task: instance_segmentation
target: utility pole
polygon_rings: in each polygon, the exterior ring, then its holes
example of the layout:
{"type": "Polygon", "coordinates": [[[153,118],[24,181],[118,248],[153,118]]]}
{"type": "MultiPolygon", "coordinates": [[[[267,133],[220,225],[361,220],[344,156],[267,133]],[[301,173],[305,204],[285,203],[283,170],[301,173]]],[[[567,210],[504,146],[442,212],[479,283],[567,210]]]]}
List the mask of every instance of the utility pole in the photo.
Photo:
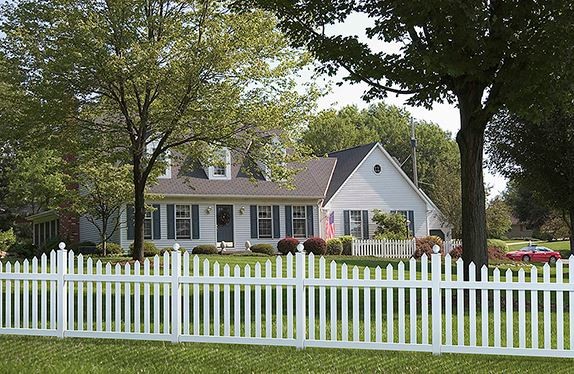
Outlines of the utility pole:
{"type": "Polygon", "coordinates": [[[410,121],[411,127],[411,145],[412,151],[413,173],[413,180],[414,184],[418,187],[419,186],[418,182],[417,161],[416,155],[417,143],[415,133],[415,122],[412,118],[410,121]]]}

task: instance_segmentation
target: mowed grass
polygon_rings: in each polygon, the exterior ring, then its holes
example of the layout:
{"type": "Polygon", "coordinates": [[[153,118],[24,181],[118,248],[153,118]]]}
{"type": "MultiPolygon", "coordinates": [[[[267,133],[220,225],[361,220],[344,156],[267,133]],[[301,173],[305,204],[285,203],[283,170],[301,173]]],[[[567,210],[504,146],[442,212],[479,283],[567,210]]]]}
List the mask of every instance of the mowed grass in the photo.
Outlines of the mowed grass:
{"type": "Polygon", "coordinates": [[[65,339],[33,337],[0,336],[0,372],[7,373],[470,373],[538,373],[542,372],[569,373],[574,362],[570,359],[515,357],[479,355],[445,354],[436,357],[429,353],[377,351],[346,349],[322,349],[310,348],[299,350],[289,347],[244,346],[240,345],[151,342],[90,339],[65,339]]]}

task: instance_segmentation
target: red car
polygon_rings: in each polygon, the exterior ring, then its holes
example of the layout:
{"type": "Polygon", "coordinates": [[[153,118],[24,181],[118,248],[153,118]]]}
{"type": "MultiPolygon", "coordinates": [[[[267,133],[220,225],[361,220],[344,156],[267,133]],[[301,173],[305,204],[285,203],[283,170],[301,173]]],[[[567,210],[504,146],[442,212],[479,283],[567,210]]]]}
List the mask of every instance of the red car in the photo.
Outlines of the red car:
{"type": "Polygon", "coordinates": [[[542,246],[534,246],[530,246],[524,247],[517,251],[508,252],[506,256],[510,259],[515,261],[532,262],[547,262],[550,264],[555,264],[557,260],[561,258],[559,252],[550,249],[542,246]]]}

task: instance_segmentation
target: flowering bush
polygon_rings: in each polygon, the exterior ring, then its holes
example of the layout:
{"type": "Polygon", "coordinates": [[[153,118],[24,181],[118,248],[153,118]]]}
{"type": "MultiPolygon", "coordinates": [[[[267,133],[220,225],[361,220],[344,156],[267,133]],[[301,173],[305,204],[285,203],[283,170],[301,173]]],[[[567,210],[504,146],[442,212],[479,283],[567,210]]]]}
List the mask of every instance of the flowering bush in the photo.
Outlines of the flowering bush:
{"type": "Polygon", "coordinates": [[[432,249],[435,244],[440,246],[440,254],[444,255],[444,247],[443,242],[441,238],[437,236],[425,236],[427,237],[417,238],[416,241],[416,249],[413,255],[414,258],[420,258],[425,253],[429,258],[433,251],[432,249]]]}

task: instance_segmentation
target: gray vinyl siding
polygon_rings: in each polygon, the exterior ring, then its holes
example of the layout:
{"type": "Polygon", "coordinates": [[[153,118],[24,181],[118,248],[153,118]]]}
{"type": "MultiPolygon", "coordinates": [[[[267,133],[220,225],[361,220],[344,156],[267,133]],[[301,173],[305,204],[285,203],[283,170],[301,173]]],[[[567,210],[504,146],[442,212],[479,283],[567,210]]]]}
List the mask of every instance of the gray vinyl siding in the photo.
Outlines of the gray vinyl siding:
{"type": "Polygon", "coordinates": [[[372,222],[373,210],[377,209],[388,212],[392,210],[413,210],[415,215],[414,226],[416,236],[423,236],[428,235],[427,210],[427,204],[379,148],[375,148],[335,195],[325,206],[325,210],[329,212],[334,211],[336,236],[344,235],[343,210],[369,210],[369,232],[372,238],[377,225],[372,222]],[[382,168],[381,174],[375,174],[372,169],[378,163],[382,168]]]}
{"type": "MultiPolygon", "coordinates": [[[[100,238],[99,233],[95,226],[84,216],[81,216],[79,221],[80,241],[81,242],[87,241],[96,243],[96,244],[100,242],[100,238]]],[[[120,243],[120,230],[116,230],[111,237],[110,241],[116,243],[120,243]]]]}
{"type": "MultiPolygon", "coordinates": [[[[281,238],[285,237],[285,205],[313,205],[314,232],[312,236],[319,236],[319,211],[317,205],[317,200],[309,200],[293,201],[282,199],[235,199],[217,201],[202,199],[202,200],[184,197],[179,198],[167,198],[160,201],[146,202],[150,204],[155,203],[160,205],[161,227],[161,240],[149,240],[155,243],[158,248],[164,248],[171,247],[177,241],[183,248],[190,249],[201,244],[216,244],[217,240],[216,221],[216,205],[233,205],[234,219],[234,249],[241,250],[245,248],[245,242],[248,241],[252,244],[261,243],[269,243],[275,245],[281,238]],[[180,204],[199,205],[200,239],[167,239],[167,204],[180,204]],[[250,205],[279,205],[280,238],[252,239],[251,234],[250,205]],[[207,213],[207,207],[212,207],[211,212],[207,213]],[[241,207],[244,207],[244,211],[241,215],[241,207]]],[[[127,228],[121,228],[121,243],[123,248],[128,248],[132,241],[127,239],[127,228]]]]}

